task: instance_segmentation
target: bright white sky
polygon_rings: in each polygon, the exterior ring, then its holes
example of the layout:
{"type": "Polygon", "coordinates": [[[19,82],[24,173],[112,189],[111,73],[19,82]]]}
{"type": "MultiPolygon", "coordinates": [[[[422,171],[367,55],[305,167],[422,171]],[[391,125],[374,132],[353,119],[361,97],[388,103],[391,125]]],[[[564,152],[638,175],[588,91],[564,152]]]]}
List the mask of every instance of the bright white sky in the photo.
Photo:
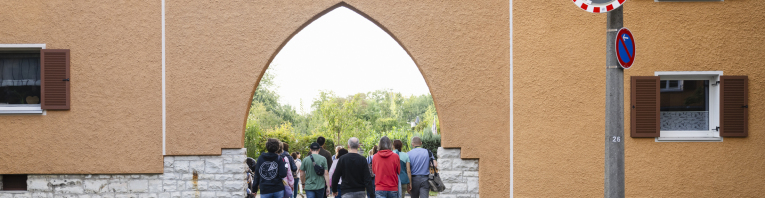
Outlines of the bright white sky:
{"type": "Polygon", "coordinates": [[[290,104],[300,113],[300,100],[302,99],[305,113],[311,112],[310,106],[321,90],[328,90],[333,91],[339,96],[346,96],[358,93],[384,89],[390,89],[395,92],[400,92],[403,96],[428,94],[429,90],[421,74],[413,61],[393,38],[369,20],[344,7],[340,7],[319,18],[295,35],[277,55],[267,70],[275,75],[274,82],[277,92],[281,98],[280,102],[290,104]]]}

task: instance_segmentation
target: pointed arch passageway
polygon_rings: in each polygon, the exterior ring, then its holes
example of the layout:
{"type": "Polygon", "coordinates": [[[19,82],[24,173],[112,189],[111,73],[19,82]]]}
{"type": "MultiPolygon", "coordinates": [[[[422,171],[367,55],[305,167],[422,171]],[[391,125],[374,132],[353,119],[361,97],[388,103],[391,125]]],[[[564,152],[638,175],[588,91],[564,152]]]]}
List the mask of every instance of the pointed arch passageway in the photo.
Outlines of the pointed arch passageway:
{"type": "MultiPolygon", "coordinates": [[[[425,79],[438,109],[442,138],[442,147],[460,149],[443,152],[452,154],[444,168],[450,166],[464,168],[465,164],[480,163],[481,171],[475,175],[480,177],[481,195],[485,197],[503,197],[509,195],[510,181],[510,109],[509,6],[507,2],[456,2],[436,4],[425,2],[402,3],[398,2],[337,1],[281,2],[221,2],[215,5],[194,1],[177,1],[169,0],[167,4],[166,36],[167,122],[166,155],[219,155],[223,148],[243,148],[244,125],[253,92],[271,61],[294,35],[313,21],[336,8],[343,7],[353,10],[374,23],[396,40],[412,58],[425,79]]],[[[463,177],[464,172],[450,172],[463,177]]]]}

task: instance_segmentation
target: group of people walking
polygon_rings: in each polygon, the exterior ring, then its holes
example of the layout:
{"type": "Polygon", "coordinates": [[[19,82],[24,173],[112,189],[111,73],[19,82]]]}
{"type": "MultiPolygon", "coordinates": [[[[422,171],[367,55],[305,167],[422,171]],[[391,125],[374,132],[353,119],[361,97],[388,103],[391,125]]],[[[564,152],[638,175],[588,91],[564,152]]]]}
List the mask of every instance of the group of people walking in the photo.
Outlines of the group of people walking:
{"type": "Polygon", "coordinates": [[[296,198],[300,194],[299,188],[304,189],[306,198],[323,198],[327,197],[344,198],[403,198],[406,191],[414,198],[427,198],[429,194],[429,187],[428,178],[430,166],[437,167],[437,162],[430,151],[421,147],[423,143],[419,137],[413,137],[410,144],[415,148],[407,153],[401,151],[403,144],[402,140],[392,140],[385,136],[380,139],[366,158],[360,153],[360,147],[359,138],[353,137],[347,140],[347,149],[341,146],[336,147],[334,156],[328,151],[323,148],[326,138],[318,137],[316,141],[309,146],[310,154],[301,160],[299,152],[289,153],[289,145],[276,139],[268,139],[266,143],[266,152],[260,155],[257,160],[247,158],[247,163],[250,168],[248,179],[248,196],[255,197],[259,189],[261,198],[296,198]]]}

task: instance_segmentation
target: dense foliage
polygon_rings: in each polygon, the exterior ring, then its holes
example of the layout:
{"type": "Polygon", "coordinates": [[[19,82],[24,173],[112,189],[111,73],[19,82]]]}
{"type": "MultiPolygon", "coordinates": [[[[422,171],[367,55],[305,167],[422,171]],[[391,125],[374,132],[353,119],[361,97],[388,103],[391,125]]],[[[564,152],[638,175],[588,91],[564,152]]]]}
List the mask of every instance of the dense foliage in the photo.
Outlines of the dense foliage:
{"type": "Polygon", "coordinates": [[[362,144],[362,151],[368,151],[376,144],[382,136],[387,136],[393,140],[398,139],[404,142],[403,152],[411,149],[410,144],[411,137],[418,136],[422,138],[424,143],[423,147],[430,149],[435,153],[440,144],[439,125],[433,101],[430,95],[411,96],[407,97],[389,90],[380,90],[367,93],[360,93],[345,97],[338,96],[331,92],[321,92],[319,97],[312,102],[310,111],[300,114],[292,106],[279,103],[279,95],[274,91],[273,74],[266,72],[256,90],[246,125],[245,136],[245,146],[247,150],[247,156],[257,158],[261,152],[265,152],[264,143],[267,138],[276,138],[289,144],[291,152],[300,151],[304,157],[308,150],[308,146],[320,136],[324,136],[328,140],[323,147],[334,154],[334,145],[346,145],[349,137],[358,137],[362,144]],[[437,134],[433,135],[431,129],[435,121],[437,134]]]}

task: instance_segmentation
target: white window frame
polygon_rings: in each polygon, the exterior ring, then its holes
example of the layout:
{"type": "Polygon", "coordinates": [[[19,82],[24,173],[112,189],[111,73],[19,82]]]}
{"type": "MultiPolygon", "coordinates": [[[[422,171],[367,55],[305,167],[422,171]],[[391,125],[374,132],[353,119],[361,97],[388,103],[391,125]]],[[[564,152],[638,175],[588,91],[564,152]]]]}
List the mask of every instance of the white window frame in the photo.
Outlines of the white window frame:
{"type": "Polygon", "coordinates": [[[665,88],[661,88],[660,91],[663,92],[681,92],[685,89],[683,89],[684,85],[683,86],[684,82],[683,80],[666,80],[665,83],[665,88]],[[676,87],[671,87],[670,84],[671,84],[670,81],[678,81],[678,83],[676,87]]]}
{"type": "MultiPolygon", "coordinates": [[[[45,115],[46,112],[41,108],[40,104],[4,104],[0,106],[0,115],[17,114],[40,114],[45,115]]],[[[0,51],[10,49],[46,49],[46,44],[0,44],[0,51]]]]}
{"type": "Polygon", "coordinates": [[[655,139],[656,142],[720,142],[724,139],[719,135],[719,131],[715,128],[719,126],[719,115],[720,87],[718,82],[723,74],[723,71],[656,71],[655,76],[660,76],[660,80],[709,80],[709,121],[709,131],[660,131],[660,136],[655,139]]]}

